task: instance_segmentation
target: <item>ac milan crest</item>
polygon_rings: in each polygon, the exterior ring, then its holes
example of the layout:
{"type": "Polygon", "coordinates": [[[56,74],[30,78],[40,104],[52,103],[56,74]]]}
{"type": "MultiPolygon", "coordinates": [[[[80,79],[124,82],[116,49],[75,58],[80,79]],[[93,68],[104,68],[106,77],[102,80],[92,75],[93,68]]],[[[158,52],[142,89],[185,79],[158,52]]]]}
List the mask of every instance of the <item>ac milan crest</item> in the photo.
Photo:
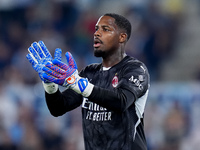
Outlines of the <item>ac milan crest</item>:
{"type": "Polygon", "coordinates": [[[118,77],[115,75],[112,80],[112,85],[114,88],[117,87],[118,83],[118,77]]]}

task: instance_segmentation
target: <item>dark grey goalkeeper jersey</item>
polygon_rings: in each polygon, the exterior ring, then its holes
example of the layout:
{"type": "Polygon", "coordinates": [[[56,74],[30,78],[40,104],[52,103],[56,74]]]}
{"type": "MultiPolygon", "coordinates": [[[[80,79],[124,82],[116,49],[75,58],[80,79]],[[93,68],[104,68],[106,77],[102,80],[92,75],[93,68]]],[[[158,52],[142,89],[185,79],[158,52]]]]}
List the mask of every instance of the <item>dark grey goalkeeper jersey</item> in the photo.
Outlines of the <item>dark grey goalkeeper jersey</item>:
{"type": "Polygon", "coordinates": [[[82,107],[82,114],[85,149],[88,150],[147,150],[146,141],[144,133],[144,127],[143,122],[144,110],[147,98],[149,86],[149,74],[147,69],[143,63],[132,57],[126,56],[123,60],[114,66],[107,70],[104,70],[101,64],[93,64],[88,66],[80,72],[80,76],[87,78],[89,82],[95,85],[91,95],[87,98],[82,98],[82,96],[77,94],[71,90],[66,90],[62,92],[58,91],[54,94],[46,94],[46,100],[48,108],[53,116],[59,116],[81,105],[82,107]]]}

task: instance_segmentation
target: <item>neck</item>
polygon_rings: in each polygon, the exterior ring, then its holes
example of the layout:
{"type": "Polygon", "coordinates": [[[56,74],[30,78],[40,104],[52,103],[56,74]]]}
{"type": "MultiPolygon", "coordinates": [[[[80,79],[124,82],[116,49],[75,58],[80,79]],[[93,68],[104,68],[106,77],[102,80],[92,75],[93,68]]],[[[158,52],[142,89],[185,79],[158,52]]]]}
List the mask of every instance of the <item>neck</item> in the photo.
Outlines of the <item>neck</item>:
{"type": "Polygon", "coordinates": [[[115,65],[121,61],[126,55],[127,54],[123,52],[123,53],[111,55],[104,58],[103,59],[102,65],[105,67],[111,67],[115,65]]]}

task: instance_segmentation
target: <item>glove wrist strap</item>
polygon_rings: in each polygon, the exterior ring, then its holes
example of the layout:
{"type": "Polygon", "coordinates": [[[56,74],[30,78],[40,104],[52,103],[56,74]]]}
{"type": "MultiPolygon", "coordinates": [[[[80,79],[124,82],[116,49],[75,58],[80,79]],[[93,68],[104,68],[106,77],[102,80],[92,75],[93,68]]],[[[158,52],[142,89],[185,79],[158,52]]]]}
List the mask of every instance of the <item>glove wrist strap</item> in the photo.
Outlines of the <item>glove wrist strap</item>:
{"type": "Polygon", "coordinates": [[[94,87],[94,85],[88,82],[88,86],[86,88],[82,93],[82,96],[85,97],[89,97],[92,92],[92,91],[94,87]]]}

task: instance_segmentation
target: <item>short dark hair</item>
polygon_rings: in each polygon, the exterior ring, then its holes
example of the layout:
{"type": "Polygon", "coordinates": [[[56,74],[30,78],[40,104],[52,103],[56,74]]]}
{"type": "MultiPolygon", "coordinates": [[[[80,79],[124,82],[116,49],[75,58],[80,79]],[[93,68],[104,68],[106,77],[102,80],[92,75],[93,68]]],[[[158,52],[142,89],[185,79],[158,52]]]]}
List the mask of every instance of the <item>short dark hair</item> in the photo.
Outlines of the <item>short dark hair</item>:
{"type": "Polygon", "coordinates": [[[115,19],[115,22],[117,26],[121,29],[125,30],[125,31],[127,35],[127,40],[130,38],[131,34],[131,24],[129,20],[122,16],[118,14],[112,13],[107,13],[103,15],[105,16],[109,16],[115,19]]]}

